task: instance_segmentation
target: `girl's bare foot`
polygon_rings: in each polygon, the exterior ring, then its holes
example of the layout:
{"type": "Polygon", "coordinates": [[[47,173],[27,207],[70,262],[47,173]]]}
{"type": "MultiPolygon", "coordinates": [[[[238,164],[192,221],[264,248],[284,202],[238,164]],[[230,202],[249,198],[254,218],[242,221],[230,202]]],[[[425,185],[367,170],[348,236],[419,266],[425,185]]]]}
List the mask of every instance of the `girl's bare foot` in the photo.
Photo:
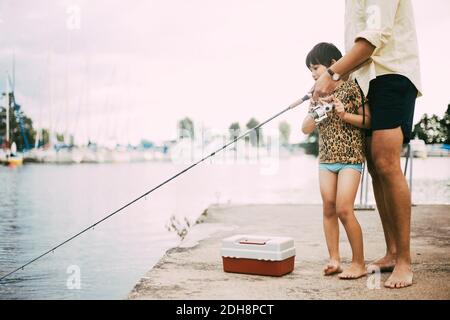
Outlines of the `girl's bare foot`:
{"type": "Polygon", "coordinates": [[[341,279],[357,279],[366,275],[367,273],[365,265],[363,264],[352,263],[349,267],[344,270],[338,277],[341,279]]]}
{"type": "Polygon", "coordinates": [[[342,272],[342,269],[340,265],[340,262],[336,260],[330,260],[330,262],[326,265],[325,266],[323,270],[324,274],[325,275],[327,276],[342,272]]]}
{"type": "Polygon", "coordinates": [[[367,272],[370,273],[374,273],[379,270],[381,272],[391,272],[393,271],[396,264],[396,256],[393,254],[386,254],[385,256],[374,261],[369,264],[367,268],[367,272]]]}

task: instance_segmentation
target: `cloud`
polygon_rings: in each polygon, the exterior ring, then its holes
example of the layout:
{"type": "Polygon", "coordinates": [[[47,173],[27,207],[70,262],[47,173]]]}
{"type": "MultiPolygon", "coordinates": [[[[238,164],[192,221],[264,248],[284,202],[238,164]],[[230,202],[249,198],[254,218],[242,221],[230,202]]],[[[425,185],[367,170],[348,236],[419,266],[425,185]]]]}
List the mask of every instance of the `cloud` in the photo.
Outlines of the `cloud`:
{"type": "MultiPolygon", "coordinates": [[[[225,130],[231,122],[240,121],[243,126],[253,115],[261,121],[276,113],[296,99],[312,86],[311,76],[304,66],[304,57],[313,45],[321,41],[334,42],[343,50],[343,23],[344,4],[333,0],[312,3],[289,0],[282,3],[261,0],[237,1],[213,1],[195,0],[151,1],[137,0],[130,3],[119,0],[107,1],[61,1],[43,0],[38,2],[5,0],[0,5],[0,17],[3,21],[0,37],[0,71],[10,70],[13,51],[16,58],[16,86],[26,112],[37,117],[42,113],[47,125],[75,128],[89,124],[101,131],[106,122],[111,127],[122,125],[119,119],[129,114],[126,122],[131,135],[162,139],[173,134],[178,119],[189,115],[197,123],[225,130]],[[80,29],[67,28],[68,19],[79,13],[80,29]],[[313,13],[320,7],[329,8],[319,16],[313,13]],[[72,124],[60,124],[65,118],[72,124]],[[74,5],[80,10],[66,10],[74,5]]],[[[448,27],[450,23],[443,12],[449,7],[447,1],[436,1],[432,8],[416,0],[416,17],[423,71],[425,95],[417,101],[416,119],[424,112],[442,114],[448,99],[444,76],[434,65],[438,60],[437,52],[448,52],[447,44],[440,44],[440,50],[435,50],[433,25],[448,27]]],[[[304,138],[296,129],[307,111],[298,109],[278,121],[287,120],[293,128],[293,140],[304,138]]],[[[0,88],[5,80],[0,75],[0,88]]]]}

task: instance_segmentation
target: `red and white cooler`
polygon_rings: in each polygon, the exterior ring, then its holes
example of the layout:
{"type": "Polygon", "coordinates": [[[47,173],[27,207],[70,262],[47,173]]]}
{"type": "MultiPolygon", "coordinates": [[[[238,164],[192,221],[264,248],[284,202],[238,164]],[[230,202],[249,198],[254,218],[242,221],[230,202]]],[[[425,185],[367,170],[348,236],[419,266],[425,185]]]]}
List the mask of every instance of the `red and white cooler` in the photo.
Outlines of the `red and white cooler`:
{"type": "Polygon", "coordinates": [[[241,273],[274,276],[281,276],[292,272],[294,268],[295,252],[294,239],[287,237],[255,236],[250,235],[236,235],[222,240],[221,254],[223,262],[223,267],[225,272],[241,273]]]}

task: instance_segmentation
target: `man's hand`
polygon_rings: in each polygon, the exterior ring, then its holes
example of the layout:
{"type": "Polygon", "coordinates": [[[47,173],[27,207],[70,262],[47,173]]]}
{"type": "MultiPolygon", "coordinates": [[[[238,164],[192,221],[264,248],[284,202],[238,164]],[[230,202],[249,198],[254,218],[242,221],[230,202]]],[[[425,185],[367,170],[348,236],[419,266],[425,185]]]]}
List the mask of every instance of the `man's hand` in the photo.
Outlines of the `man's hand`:
{"type": "Polygon", "coordinates": [[[322,74],[316,82],[314,88],[312,99],[314,101],[318,101],[320,97],[327,96],[331,94],[336,88],[337,86],[337,82],[331,79],[331,77],[328,72],[323,72],[322,74]]]}

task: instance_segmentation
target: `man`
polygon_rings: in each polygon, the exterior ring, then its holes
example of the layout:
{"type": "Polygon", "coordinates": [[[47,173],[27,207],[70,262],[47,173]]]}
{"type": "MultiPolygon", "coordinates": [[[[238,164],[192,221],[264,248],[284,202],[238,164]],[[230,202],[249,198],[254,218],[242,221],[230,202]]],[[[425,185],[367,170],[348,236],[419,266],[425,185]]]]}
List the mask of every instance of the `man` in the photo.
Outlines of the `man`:
{"type": "Polygon", "coordinates": [[[345,31],[347,53],[316,81],[312,100],[332,94],[340,77],[354,71],[352,75],[358,82],[367,98],[371,109],[371,118],[372,136],[368,138],[368,151],[367,158],[369,171],[372,177],[375,197],[382,223],[387,247],[385,256],[375,261],[368,267],[369,271],[377,270],[393,272],[384,284],[388,288],[400,288],[410,286],[414,280],[411,268],[410,243],[411,200],[406,180],[402,173],[400,163],[401,144],[409,142],[412,124],[416,97],[421,95],[420,73],[416,33],[411,0],[346,0],[345,31]]]}

